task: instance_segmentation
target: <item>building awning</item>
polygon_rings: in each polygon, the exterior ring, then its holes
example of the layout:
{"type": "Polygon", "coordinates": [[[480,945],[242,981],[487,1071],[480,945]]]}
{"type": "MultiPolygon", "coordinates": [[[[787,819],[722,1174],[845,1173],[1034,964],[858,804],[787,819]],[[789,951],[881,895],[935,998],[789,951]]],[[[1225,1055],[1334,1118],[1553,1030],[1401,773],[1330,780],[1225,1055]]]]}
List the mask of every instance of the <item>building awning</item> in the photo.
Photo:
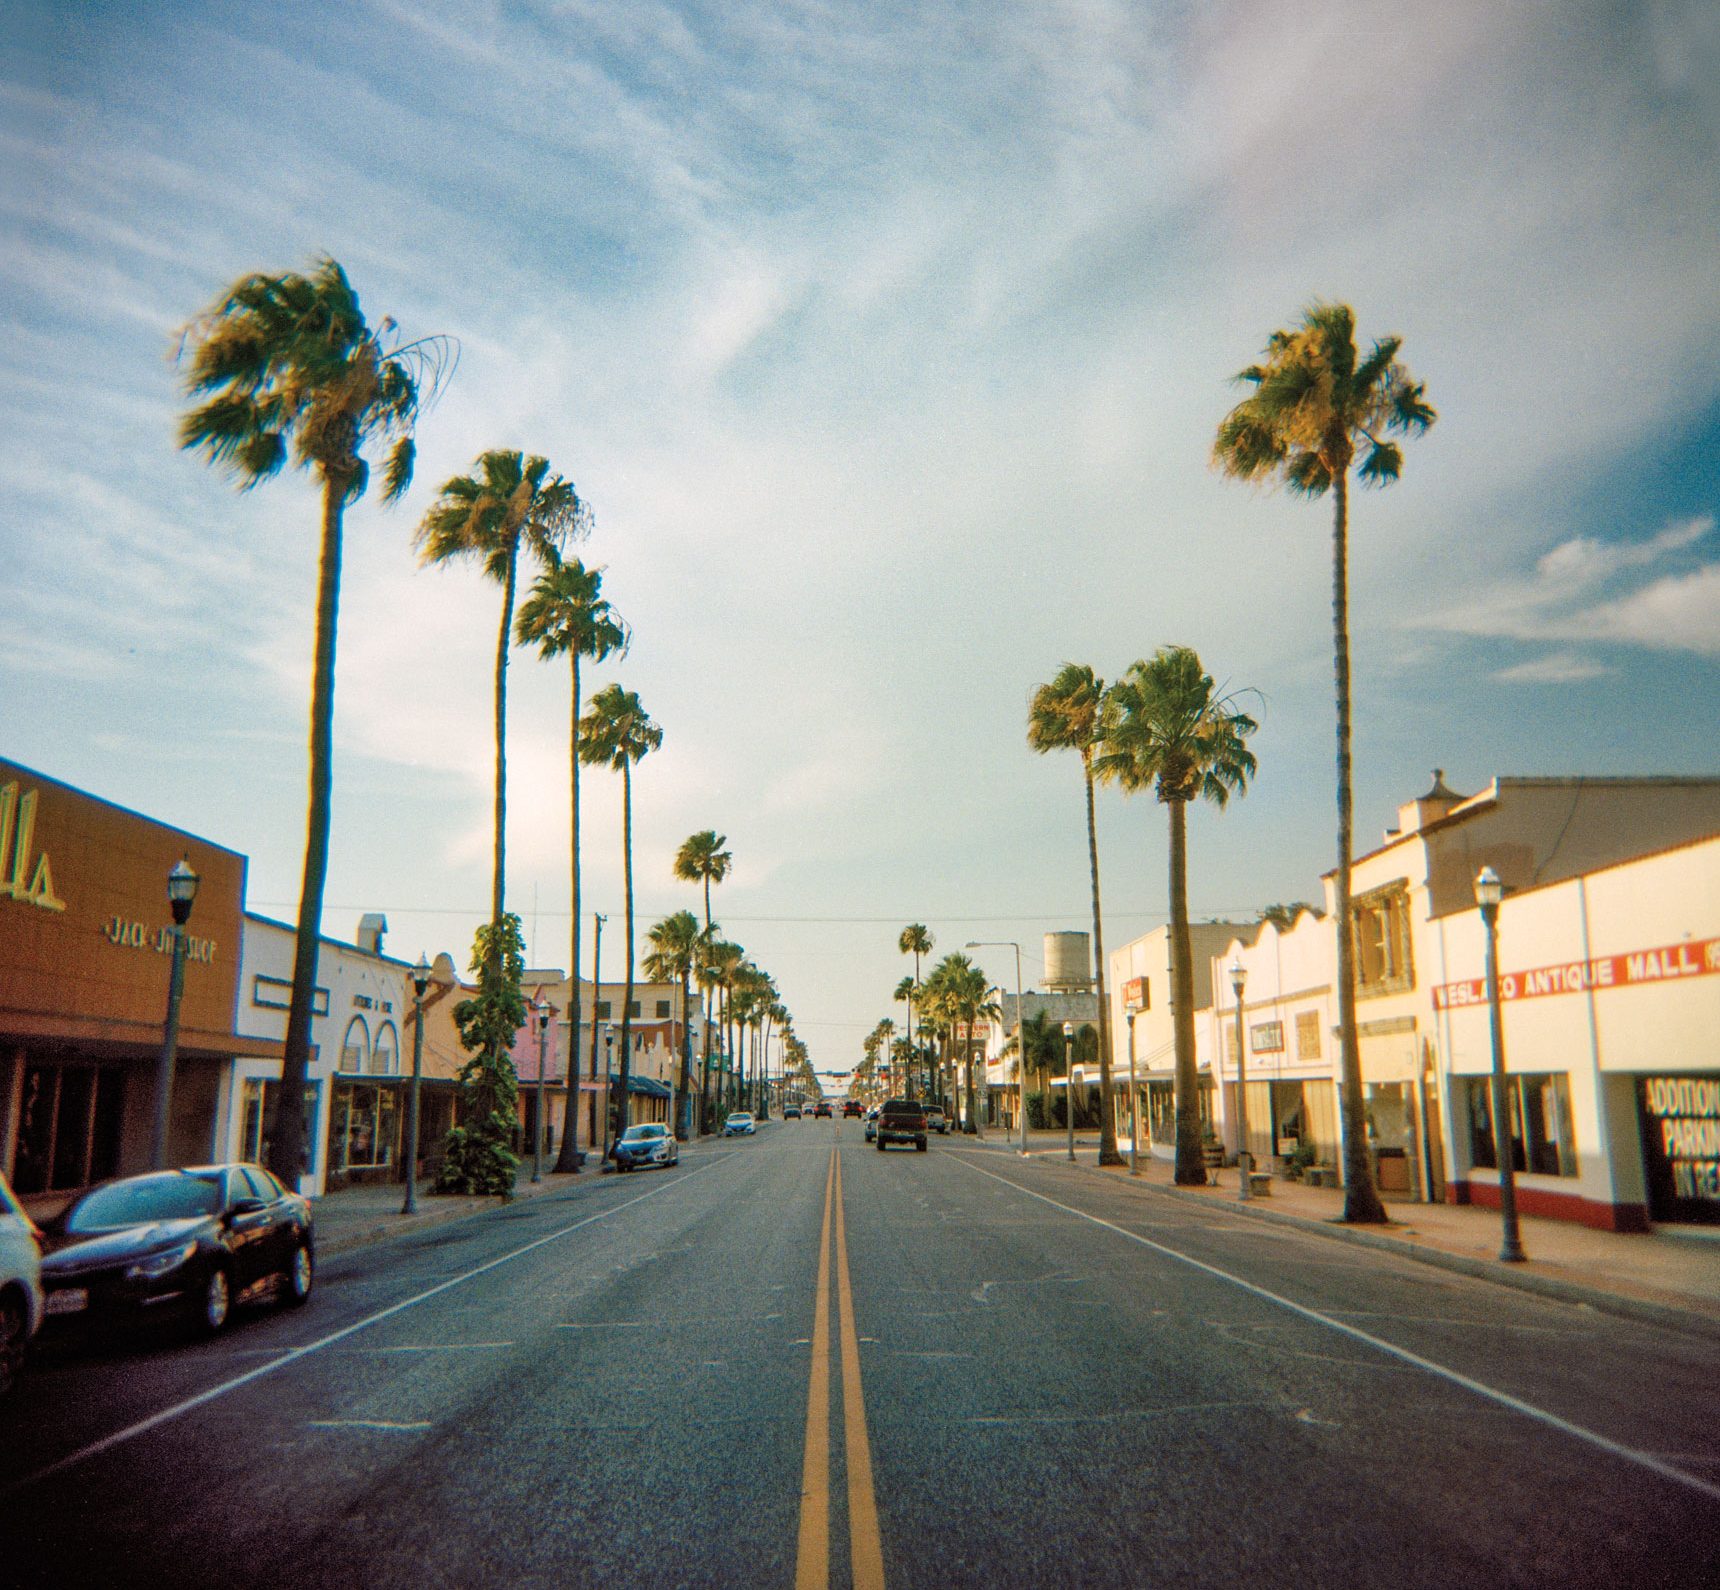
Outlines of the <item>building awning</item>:
{"type": "Polygon", "coordinates": [[[654,1097],[669,1098],[673,1097],[671,1088],[656,1079],[629,1074],[628,1089],[630,1093],[654,1097]]]}

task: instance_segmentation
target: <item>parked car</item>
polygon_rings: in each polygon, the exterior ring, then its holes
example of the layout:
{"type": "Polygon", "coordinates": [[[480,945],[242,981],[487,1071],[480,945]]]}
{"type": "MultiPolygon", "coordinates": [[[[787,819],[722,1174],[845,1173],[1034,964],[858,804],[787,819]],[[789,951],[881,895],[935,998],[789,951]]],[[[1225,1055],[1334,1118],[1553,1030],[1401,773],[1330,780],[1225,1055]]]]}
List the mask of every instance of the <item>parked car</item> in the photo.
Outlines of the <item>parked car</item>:
{"type": "Polygon", "coordinates": [[[19,1204],[4,1176],[0,1173],[0,1397],[12,1387],[23,1365],[28,1346],[43,1318],[43,1297],[40,1281],[40,1251],[37,1228],[19,1204]]]}
{"type": "Polygon", "coordinates": [[[864,1119],[864,1141],[871,1142],[875,1140],[877,1129],[876,1125],[880,1111],[879,1106],[873,1105],[866,1112],[864,1119]]]}
{"type": "Polygon", "coordinates": [[[183,1314],[200,1334],[214,1334],[227,1326],[233,1306],[272,1296],[292,1306],[308,1301],[314,1278],[313,1218],[308,1200],[286,1189],[268,1170],[254,1164],[228,1164],[149,1173],[102,1183],[81,1196],[45,1226],[42,1275],[48,1322],[137,1323],[166,1315],[183,1314]]]}
{"type": "Polygon", "coordinates": [[[802,1112],[800,1106],[791,1104],[784,1107],[784,1119],[797,1119],[801,1118],[802,1112]]]}
{"type": "Polygon", "coordinates": [[[630,1124],[615,1143],[613,1153],[617,1170],[626,1171],[655,1164],[667,1166],[678,1164],[678,1144],[672,1132],[664,1122],[630,1124]]]}
{"type": "Polygon", "coordinates": [[[754,1115],[747,1111],[732,1112],[726,1119],[722,1131],[722,1136],[743,1135],[756,1135],[756,1123],[754,1115]]]}
{"type": "Polygon", "coordinates": [[[855,1099],[844,1100],[843,1109],[843,1118],[860,1117],[863,1113],[863,1107],[859,1100],[855,1099]]]}
{"type": "Polygon", "coordinates": [[[927,1150],[927,1120],[925,1108],[920,1102],[906,1099],[890,1099],[882,1106],[876,1126],[876,1141],[879,1151],[883,1151],[893,1142],[912,1142],[917,1150],[923,1152],[927,1150]]]}
{"type": "Polygon", "coordinates": [[[940,1105],[932,1103],[925,1106],[928,1130],[936,1132],[940,1135],[947,1135],[950,1129],[950,1124],[940,1105]]]}
{"type": "Polygon", "coordinates": [[[826,1101],[819,1101],[813,1112],[815,1117],[832,1117],[833,1111],[831,1104],[826,1101]]]}

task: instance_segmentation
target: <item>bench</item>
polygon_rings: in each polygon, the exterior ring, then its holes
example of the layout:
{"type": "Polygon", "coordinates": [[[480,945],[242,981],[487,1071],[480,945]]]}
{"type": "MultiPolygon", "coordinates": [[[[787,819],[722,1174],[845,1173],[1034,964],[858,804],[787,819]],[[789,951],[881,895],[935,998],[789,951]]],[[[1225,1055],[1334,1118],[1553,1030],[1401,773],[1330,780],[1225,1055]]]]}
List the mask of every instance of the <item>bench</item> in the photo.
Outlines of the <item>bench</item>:
{"type": "Polygon", "coordinates": [[[1338,1182],[1336,1167],[1328,1164],[1314,1164],[1305,1168],[1303,1175],[1307,1184],[1314,1187],[1337,1186],[1338,1182]]]}
{"type": "Polygon", "coordinates": [[[1272,1184],[1275,1178],[1270,1172],[1249,1172],[1249,1188],[1251,1197],[1259,1197],[1270,1196],[1272,1184]]]}

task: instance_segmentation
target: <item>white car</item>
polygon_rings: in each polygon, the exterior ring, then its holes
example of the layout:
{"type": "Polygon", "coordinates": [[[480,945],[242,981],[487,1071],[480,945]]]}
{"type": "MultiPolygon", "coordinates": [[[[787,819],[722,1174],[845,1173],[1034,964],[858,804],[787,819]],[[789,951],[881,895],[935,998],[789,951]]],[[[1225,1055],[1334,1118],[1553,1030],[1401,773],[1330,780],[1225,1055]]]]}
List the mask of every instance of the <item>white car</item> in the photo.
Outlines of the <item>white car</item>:
{"type": "Polygon", "coordinates": [[[741,1135],[754,1135],[756,1131],[756,1121],[752,1112],[744,1111],[732,1112],[726,1119],[722,1131],[722,1136],[741,1135]]]}
{"type": "Polygon", "coordinates": [[[22,1367],[25,1352],[43,1317],[43,1296],[40,1283],[40,1254],[36,1227],[18,1203],[4,1176],[0,1173],[0,1396],[10,1389],[22,1367]]]}

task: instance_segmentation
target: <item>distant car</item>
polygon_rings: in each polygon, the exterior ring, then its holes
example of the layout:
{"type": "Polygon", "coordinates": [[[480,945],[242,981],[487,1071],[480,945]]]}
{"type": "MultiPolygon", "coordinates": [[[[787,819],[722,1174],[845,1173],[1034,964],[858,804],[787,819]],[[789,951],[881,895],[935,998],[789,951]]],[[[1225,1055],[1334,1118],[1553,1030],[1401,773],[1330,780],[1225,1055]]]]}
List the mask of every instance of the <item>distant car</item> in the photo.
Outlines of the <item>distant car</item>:
{"type": "Polygon", "coordinates": [[[863,1113],[863,1107],[859,1100],[849,1099],[843,1103],[843,1118],[860,1117],[863,1113]]]}
{"type": "Polygon", "coordinates": [[[872,1142],[876,1139],[877,1123],[880,1111],[879,1106],[873,1105],[865,1113],[864,1137],[866,1142],[872,1142]]]}
{"type": "Polygon", "coordinates": [[[617,1171],[626,1171],[656,1164],[666,1166],[678,1164],[678,1143],[665,1122],[631,1124],[616,1142],[613,1151],[617,1171]]]}
{"type": "Polygon", "coordinates": [[[37,1228],[18,1203],[4,1176],[0,1173],[0,1397],[10,1389],[21,1371],[29,1342],[42,1322],[43,1298],[40,1281],[40,1253],[37,1228]]]}
{"type": "Polygon", "coordinates": [[[179,1312],[201,1333],[213,1335],[228,1324],[233,1306],[271,1296],[294,1306],[310,1299],[314,1275],[312,1213],[308,1200],[286,1189],[268,1170],[253,1164],[226,1164],[150,1173],[106,1182],[85,1193],[45,1226],[42,1271],[46,1319],[53,1325],[77,1321],[135,1324],[179,1312]]]}
{"type": "Polygon", "coordinates": [[[882,1106],[876,1126],[876,1141],[879,1151],[883,1151],[893,1142],[912,1142],[918,1151],[923,1152],[927,1150],[927,1120],[925,1108],[920,1102],[906,1099],[890,1099],[882,1106]]]}
{"type": "Polygon", "coordinates": [[[826,1101],[820,1101],[816,1106],[813,1113],[815,1117],[831,1117],[833,1114],[832,1106],[826,1101]]]}
{"type": "Polygon", "coordinates": [[[756,1135],[756,1123],[754,1115],[747,1111],[732,1112],[726,1119],[722,1131],[722,1136],[743,1135],[756,1135]]]}
{"type": "Polygon", "coordinates": [[[800,1119],[802,1114],[801,1108],[797,1105],[788,1105],[784,1107],[784,1119],[800,1119]]]}
{"type": "Polygon", "coordinates": [[[950,1129],[950,1123],[939,1105],[935,1104],[926,1104],[925,1109],[928,1130],[936,1132],[940,1135],[947,1135],[950,1129]]]}

